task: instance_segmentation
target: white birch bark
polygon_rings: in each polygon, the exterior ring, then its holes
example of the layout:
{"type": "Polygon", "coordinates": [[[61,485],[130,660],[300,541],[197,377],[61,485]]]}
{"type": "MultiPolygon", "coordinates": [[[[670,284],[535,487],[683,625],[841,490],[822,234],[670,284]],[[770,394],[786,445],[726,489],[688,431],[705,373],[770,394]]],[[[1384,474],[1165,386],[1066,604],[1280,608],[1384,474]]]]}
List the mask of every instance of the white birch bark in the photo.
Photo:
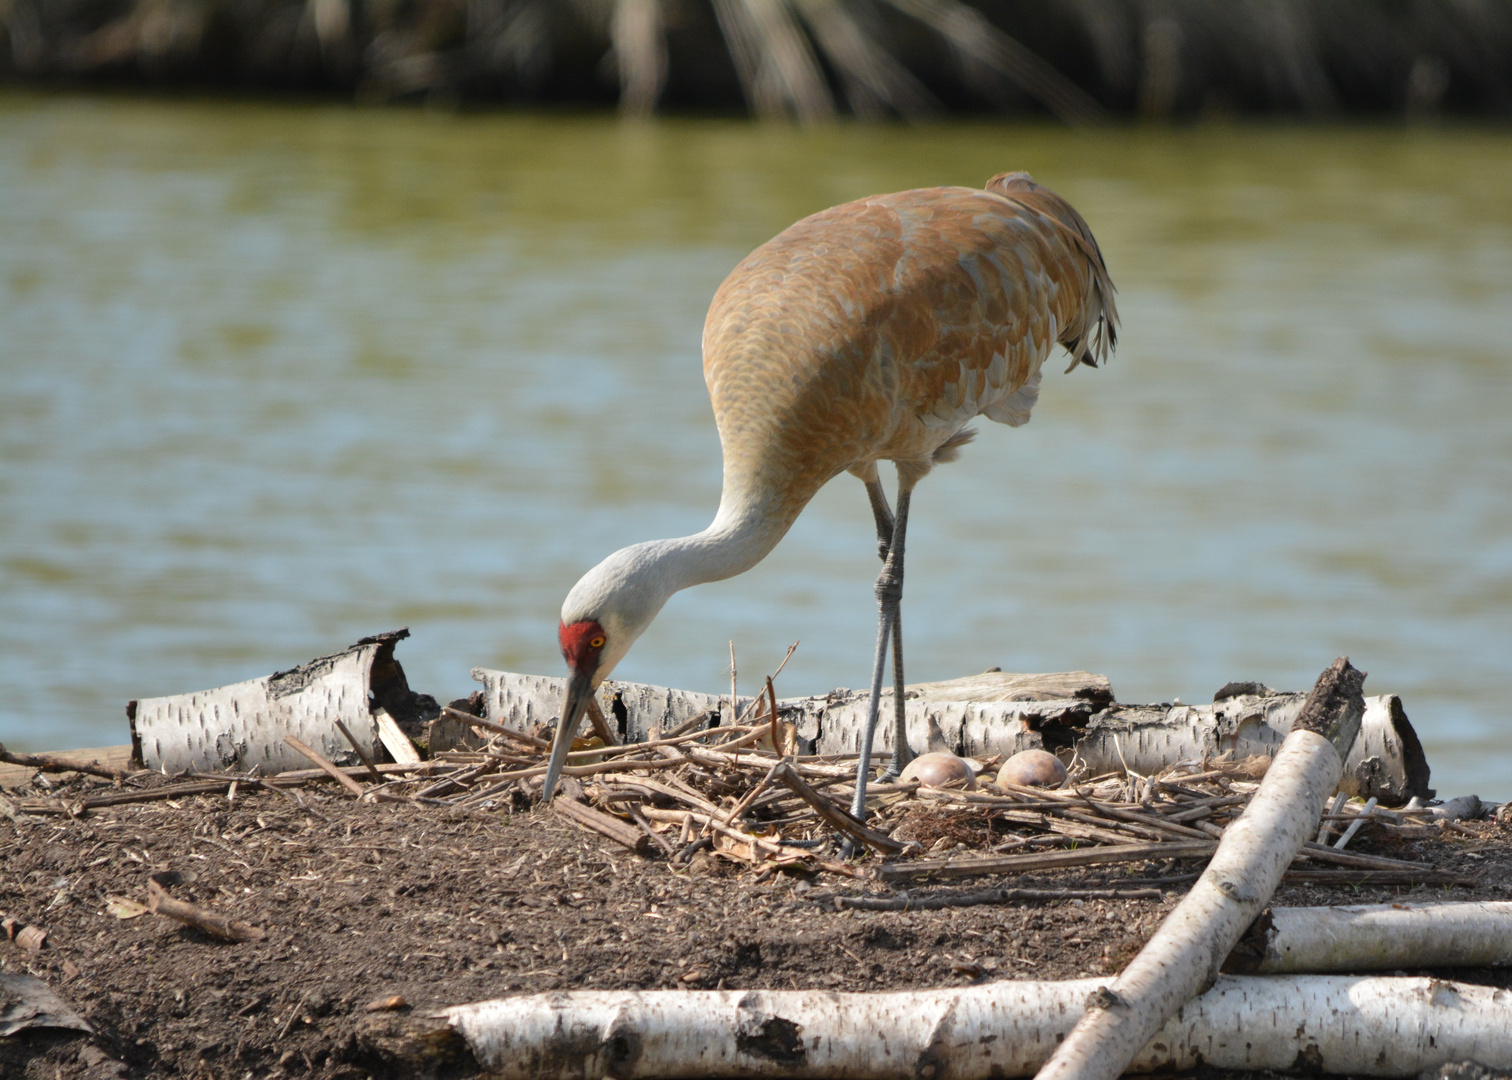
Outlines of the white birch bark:
{"type": "Polygon", "coordinates": [[[1289,864],[1314,831],[1325,803],[1338,785],[1344,763],[1338,748],[1347,748],[1357,734],[1363,710],[1362,674],[1341,657],[1321,675],[1290,732],[1242,816],[1227,829],[1204,874],[1110,987],[1089,999],[1085,1014],[1037,1075],[1040,1080],[1116,1080],[1128,1067],[1145,1043],[1190,999],[1210,987],[1232,949],[1269,900],[1289,864]]]}
{"type": "MultiPolygon", "coordinates": [[[[920,748],[928,745],[930,720],[938,724],[948,745],[967,756],[1012,755],[1020,750],[1044,748],[1037,728],[1046,724],[1082,725],[1112,697],[1105,677],[1079,672],[1027,676],[995,672],[942,683],[921,684],[907,688],[906,715],[910,744],[920,748]]],[[[622,724],[625,741],[643,741],[652,727],[667,731],[701,715],[729,720],[728,697],[608,680],[598,689],[598,702],[612,724],[622,724]]],[[[802,753],[857,753],[867,708],[866,692],[837,689],[829,695],[778,700],[779,718],[796,727],[802,753]]],[[[566,680],[475,668],[472,676],[484,684],[487,720],[519,730],[558,720],[566,680]]],[[[878,727],[883,749],[890,748],[890,735],[878,727]]],[[[749,697],[737,701],[737,712],[749,705],[749,697]]]]}
{"type": "Polygon", "coordinates": [[[312,662],[294,671],[194,693],[137,700],[132,721],[133,742],[144,767],[168,772],[246,770],[259,766],[267,774],[308,767],[308,761],[283,742],[290,733],[336,764],[361,764],[354,750],[333,724],[339,718],[371,757],[377,757],[378,726],[368,706],[369,674],[380,644],[372,643],[312,662]]]}
{"type": "Polygon", "coordinates": [[[1407,969],[1427,967],[1484,967],[1512,965],[1512,902],[1475,902],[1420,904],[1403,903],[1328,907],[1275,908],[1261,920],[1258,973],[1313,973],[1407,969]]]}
{"type": "MultiPolygon", "coordinates": [[[[946,748],[967,757],[1010,756],[1024,749],[1046,749],[1043,731],[1057,731],[1056,745],[1070,744],[1092,774],[1123,771],[1125,766],[1143,775],[1157,774],[1179,762],[1274,756],[1301,710],[1306,694],[1246,695],[1203,706],[1114,706],[1106,677],[1080,672],[1027,675],[993,672],[956,680],[908,686],[905,712],[910,744],[917,753],[930,746],[929,721],[939,724],[946,748]]],[[[1430,797],[1428,764],[1398,697],[1368,697],[1359,735],[1349,749],[1341,788],[1353,796],[1378,798],[1383,805],[1400,805],[1413,795],[1430,797]]],[[[701,715],[729,720],[728,697],[609,680],[599,690],[598,700],[611,724],[622,724],[625,741],[643,741],[652,727],[667,731],[701,715]]],[[[839,689],[828,695],[778,700],[779,717],[796,727],[802,753],[856,753],[867,708],[867,693],[839,689]]],[[[557,722],[566,680],[476,668],[472,676],[484,684],[488,720],[519,730],[557,722]]],[[[891,729],[879,724],[880,753],[891,747],[891,729]]],[[[884,691],[883,715],[890,715],[889,691],[884,691]]],[[[744,710],[750,699],[741,697],[737,707],[744,710]]]]}
{"type": "Polygon", "coordinates": [[[369,637],[348,649],[266,677],[194,693],[139,699],[128,706],[134,757],[147,768],[170,772],[262,769],[268,775],[309,766],[307,760],[283,741],[291,734],[337,765],[359,765],[362,760],[334,723],[340,719],[370,757],[383,761],[377,713],[384,711],[378,696],[398,696],[408,706],[414,698],[392,653],[397,643],[409,634],[406,630],[369,637]]]}
{"type": "MultiPolygon", "coordinates": [[[[1142,775],[1155,775],[1177,762],[1274,756],[1302,709],[1306,694],[1243,695],[1200,706],[1117,706],[1092,718],[1074,745],[1091,775],[1130,769],[1142,775]]],[[[1366,697],[1360,732],[1346,754],[1340,790],[1353,797],[1375,797],[1385,805],[1399,805],[1414,795],[1430,797],[1428,763],[1398,695],[1366,697]]]]}
{"type": "MultiPolygon", "coordinates": [[[[935,1077],[966,1080],[1032,1075],[1073,1027],[1088,996],[1107,985],[1107,979],[1060,982],[1001,982],[966,988],[871,994],[812,991],[575,991],[530,995],[454,1007],[439,1014],[461,1033],[487,1075],[504,1080],[673,1080],[702,1077],[916,1080],[935,1077]]],[[[1512,995],[1494,988],[1421,978],[1355,978],[1335,976],[1225,976],[1160,1029],[1131,1062],[1132,1071],[1187,1069],[1203,1064],[1228,1069],[1291,1069],[1303,1062],[1311,1072],[1405,1078],[1449,1061],[1474,1060],[1495,1068],[1512,1068],[1512,995]]]]}

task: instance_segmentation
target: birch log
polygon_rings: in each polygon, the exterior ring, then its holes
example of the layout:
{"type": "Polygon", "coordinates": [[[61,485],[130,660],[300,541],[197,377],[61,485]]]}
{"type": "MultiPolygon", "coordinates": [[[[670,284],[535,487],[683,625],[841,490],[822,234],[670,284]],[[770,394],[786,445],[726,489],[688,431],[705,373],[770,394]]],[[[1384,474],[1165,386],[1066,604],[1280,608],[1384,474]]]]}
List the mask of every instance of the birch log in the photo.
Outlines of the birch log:
{"type": "MultiPolygon", "coordinates": [[[[1230,695],[1205,706],[1114,706],[1092,717],[1075,739],[1076,752],[1092,774],[1123,771],[1125,767],[1143,775],[1157,774],[1177,761],[1227,758],[1273,757],[1300,714],[1308,695],[1272,692],[1258,687],[1259,693],[1230,695]]],[[[1383,805],[1400,805],[1415,795],[1425,799],[1433,796],[1427,759],[1398,695],[1366,697],[1359,735],[1348,749],[1340,789],[1352,797],[1377,798],[1383,805]]]]}
{"type": "MultiPolygon", "coordinates": [[[[1271,692],[1254,684],[1240,684],[1254,693],[1231,694],[1204,706],[1116,705],[1106,677],[1082,672],[1023,675],[993,672],[955,680],[910,685],[905,692],[909,743],[918,753],[931,746],[930,723],[939,726],[945,750],[967,757],[1009,756],[1027,748],[1057,750],[1067,759],[1074,753],[1093,774],[1130,770],[1155,775],[1181,761],[1274,756],[1301,711],[1307,695],[1271,692]]],[[[1413,796],[1432,798],[1427,760],[1398,697],[1391,695],[1367,699],[1359,736],[1349,750],[1342,788],[1350,795],[1376,798],[1384,805],[1400,805],[1413,796]]],[[[667,731],[686,723],[731,720],[727,697],[611,680],[600,687],[598,702],[623,742],[643,741],[652,727],[667,731]]],[[[829,695],[778,700],[779,718],[797,729],[799,753],[855,753],[865,716],[867,693],[838,689],[829,695]]],[[[566,680],[476,668],[472,676],[484,684],[488,720],[518,731],[556,722],[566,680]]],[[[890,747],[891,729],[878,730],[883,752],[890,747]]],[[[751,699],[741,698],[737,712],[751,699]]]]}
{"type": "Polygon", "coordinates": [[[1261,784],[1240,818],[1228,828],[1203,876],[1113,983],[1089,997],[1084,1015],[1038,1074],[1040,1080],[1112,1080],[1122,1074],[1149,1040],[1190,999],[1210,987],[1226,957],[1269,900],[1289,864],[1315,830],[1327,798],[1335,792],[1343,769],[1343,755],[1357,734],[1363,709],[1362,685],[1365,675],[1341,658],[1323,672],[1261,784]]]}
{"type": "MultiPolygon", "coordinates": [[[[819,991],[577,991],[529,995],[454,1007],[438,1014],[442,1031],[411,1041],[416,1048],[433,1047],[447,1029],[460,1035],[486,1074],[504,1080],[620,1080],[730,1077],[895,1080],[941,1077],[963,1080],[1032,1075],[1071,1028],[1087,996],[1107,987],[1107,979],[1060,982],[999,982],[963,988],[872,994],[819,991]]],[[[1512,996],[1496,988],[1421,978],[1355,978],[1335,976],[1225,976],[1163,1026],[1130,1063],[1134,1071],[1190,1069],[1200,1064],[1224,1069],[1289,1070],[1304,1062],[1310,1072],[1406,1078],[1449,1061],[1474,1060],[1496,1068],[1512,1068],[1512,996]]]]}
{"type": "Polygon", "coordinates": [[[1240,973],[1305,973],[1356,972],[1433,967],[1483,967],[1512,965],[1512,902],[1475,902],[1428,904],[1403,903],[1325,907],[1276,908],[1261,916],[1226,960],[1224,971],[1240,973]]]}
{"type": "Polygon", "coordinates": [[[385,710],[396,716],[419,719],[435,707],[428,697],[412,693],[393,654],[396,643],[409,635],[406,629],[365,638],[346,650],[269,676],[200,692],[132,701],[127,707],[135,758],[147,768],[172,772],[184,771],[248,770],[259,766],[269,775],[306,766],[305,759],[283,741],[291,734],[337,765],[361,764],[356,750],[335,725],[342,720],[368,757],[383,760],[375,711],[385,710]]]}
{"type": "MultiPolygon", "coordinates": [[[[1044,748],[1038,728],[1057,724],[1069,730],[1086,724],[1095,712],[1113,700],[1105,677],[1082,672],[1022,676],[997,672],[946,682],[906,687],[906,717],[911,745],[927,746],[931,719],[939,726],[948,745],[965,756],[1009,755],[1023,749],[1044,748]]],[[[729,698],[650,685],[607,681],[598,690],[598,702],[623,742],[643,741],[654,726],[666,732],[689,722],[730,722],[729,698]]],[[[863,691],[837,690],[823,696],[778,700],[779,720],[796,727],[800,753],[857,753],[869,695],[863,691]]],[[[518,730],[558,720],[566,680],[475,668],[472,676],[483,684],[488,720],[518,730]]],[[[736,714],[751,702],[748,697],[737,700],[736,714]]]]}

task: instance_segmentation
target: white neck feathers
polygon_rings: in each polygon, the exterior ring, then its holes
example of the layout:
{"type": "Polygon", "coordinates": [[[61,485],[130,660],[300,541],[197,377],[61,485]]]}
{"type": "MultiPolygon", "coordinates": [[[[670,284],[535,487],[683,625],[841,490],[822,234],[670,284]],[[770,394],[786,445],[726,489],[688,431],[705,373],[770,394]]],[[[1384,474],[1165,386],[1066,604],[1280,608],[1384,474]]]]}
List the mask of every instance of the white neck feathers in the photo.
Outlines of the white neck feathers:
{"type": "Polygon", "coordinates": [[[736,576],[755,565],[777,544],[791,522],[783,518],[772,519],[753,508],[731,509],[723,500],[718,515],[708,528],[690,536],[639,543],[613,553],[581,578],[565,599],[561,619],[568,625],[584,619],[595,619],[603,626],[608,640],[595,681],[603,680],[654,618],[669,597],[686,587],[736,576]]]}

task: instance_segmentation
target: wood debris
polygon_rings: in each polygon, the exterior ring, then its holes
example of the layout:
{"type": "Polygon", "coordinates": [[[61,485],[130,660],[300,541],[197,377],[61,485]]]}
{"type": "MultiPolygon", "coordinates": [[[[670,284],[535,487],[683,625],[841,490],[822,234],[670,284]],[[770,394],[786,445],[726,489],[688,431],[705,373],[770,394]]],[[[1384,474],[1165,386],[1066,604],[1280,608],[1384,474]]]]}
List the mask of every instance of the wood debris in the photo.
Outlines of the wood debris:
{"type": "MultiPolygon", "coordinates": [[[[869,785],[865,823],[850,816],[855,754],[777,754],[771,736],[774,701],[779,719],[784,703],[768,693],[747,701],[743,716],[706,712],[665,737],[654,727],[642,741],[610,746],[597,736],[578,740],[568,758],[556,811],[648,859],[679,868],[700,851],[764,873],[777,869],[898,884],[1033,873],[1078,866],[1159,863],[1168,881],[1177,862],[1210,858],[1226,828],[1245,811],[1266,761],[1183,762],[1149,775],[1114,771],[1089,777],[1080,765],[1060,789],[987,784],[975,791],[898,782],[869,785]],[[860,861],[840,860],[838,842],[848,838],[870,853],[860,861]]],[[[443,710],[448,723],[466,727],[473,747],[443,750],[417,762],[341,765],[294,737],[282,741],[319,767],[266,776],[250,772],[185,773],[167,783],[145,772],[123,774],[112,788],[82,798],[22,797],[13,804],[19,815],[82,815],[107,806],[227,792],[238,784],[289,794],[303,785],[331,780],[366,802],[417,804],[448,812],[520,811],[537,804],[550,741],[489,722],[455,707],[443,710]]],[[[1467,879],[1410,862],[1341,849],[1364,829],[1408,839],[1453,828],[1468,806],[1391,808],[1342,800],[1322,818],[1329,843],[1307,843],[1287,872],[1292,880],[1369,884],[1464,884],[1467,879]]],[[[1002,755],[973,760],[982,781],[995,774],[1002,755]]]]}
{"type": "Polygon", "coordinates": [[[156,880],[150,880],[148,885],[149,909],[153,912],[193,927],[220,939],[235,942],[264,940],[267,935],[265,930],[172,898],[156,880]]]}

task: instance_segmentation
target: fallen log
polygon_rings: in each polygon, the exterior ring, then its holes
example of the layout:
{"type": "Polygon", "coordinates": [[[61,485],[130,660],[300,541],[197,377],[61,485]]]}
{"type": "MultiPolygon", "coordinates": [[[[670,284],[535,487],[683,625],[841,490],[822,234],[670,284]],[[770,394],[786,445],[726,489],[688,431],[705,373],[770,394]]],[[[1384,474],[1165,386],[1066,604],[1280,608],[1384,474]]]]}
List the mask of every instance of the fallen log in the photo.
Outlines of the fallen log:
{"type": "MultiPolygon", "coordinates": [[[[1276,692],[1247,683],[1244,688],[1260,692],[1233,694],[1202,706],[1114,706],[1092,717],[1076,737],[1075,750],[1091,774],[1129,770],[1144,775],[1156,775],[1177,761],[1274,757],[1302,711],[1307,694],[1276,692]]],[[[1402,805],[1412,797],[1431,798],[1430,771],[1423,749],[1396,694],[1366,698],[1358,735],[1346,749],[1340,790],[1352,797],[1376,798],[1384,805],[1402,805]]]]}
{"type": "Polygon", "coordinates": [[[1356,972],[1437,967],[1479,967],[1512,965],[1512,902],[1475,902],[1424,904],[1402,903],[1324,907],[1275,908],[1263,914],[1230,954],[1223,970],[1235,973],[1297,973],[1356,972]]]}
{"type": "MultiPolygon", "coordinates": [[[[1113,699],[1106,677],[1079,672],[1039,675],[1015,675],[996,672],[953,681],[909,686],[905,708],[910,744],[927,746],[931,719],[957,752],[983,756],[1044,747],[1038,728],[1052,724],[1070,728],[1083,724],[1113,699]]],[[[756,699],[740,697],[732,710],[729,697],[640,684],[607,681],[599,688],[597,701],[606,716],[616,717],[621,742],[643,742],[652,730],[673,731],[733,722],[756,699]]],[[[868,702],[868,692],[839,690],[823,696],[777,700],[778,721],[795,729],[798,754],[857,753],[868,702]]],[[[519,731],[557,720],[566,680],[476,668],[472,676],[483,684],[488,721],[519,731]]]]}
{"type": "MultiPolygon", "coordinates": [[[[1079,672],[1026,675],[994,672],[950,681],[907,686],[905,709],[910,745],[917,751],[931,744],[931,723],[947,750],[965,756],[1011,755],[1027,749],[1060,750],[1065,757],[1075,756],[1094,775],[1129,770],[1153,776],[1183,760],[1273,758],[1300,713],[1307,694],[1276,693],[1255,684],[1234,684],[1249,692],[1227,694],[1208,706],[1115,705],[1106,677],[1079,672]]],[[[1384,805],[1400,805],[1413,796],[1431,798],[1429,765],[1398,696],[1368,697],[1358,736],[1348,749],[1342,788],[1350,795],[1376,798],[1384,805]]],[[[732,713],[728,697],[608,680],[598,690],[598,705],[615,720],[622,743],[643,742],[652,732],[727,724],[754,699],[739,698],[732,713]]],[[[838,690],[823,696],[777,700],[778,719],[795,730],[799,755],[856,753],[869,697],[862,691],[838,690]]],[[[564,679],[475,668],[490,723],[508,730],[525,731],[556,721],[565,687],[564,679]]],[[[882,750],[890,747],[890,731],[878,730],[882,750]]]]}
{"type": "Polygon", "coordinates": [[[363,638],[349,649],[262,678],[194,693],[134,700],[127,705],[134,755],[146,768],[170,773],[260,769],[269,775],[300,767],[305,759],[283,740],[291,734],[337,765],[360,764],[358,752],[334,724],[342,720],[364,753],[373,760],[381,758],[380,717],[385,712],[398,721],[419,723],[439,711],[431,697],[412,693],[393,654],[396,643],[409,635],[407,629],[363,638]]]}
{"type": "Polygon", "coordinates": [[[1295,724],[1244,813],[1226,831],[1203,876],[1114,982],[1090,997],[1083,1016],[1037,1075],[1042,1080],[1112,1080],[1122,1074],[1155,1033],[1192,998],[1211,986],[1225,957],[1266,905],[1290,863],[1315,830],[1327,799],[1337,788],[1343,769],[1343,755],[1357,734],[1363,709],[1363,674],[1341,657],[1321,674],[1295,724]]]}
{"type": "MultiPolygon", "coordinates": [[[[409,1022],[404,1040],[370,1028],[361,1038],[420,1056],[457,1041],[489,1075],[505,1080],[617,1080],[737,1077],[896,1080],[945,1075],[957,1080],[1030,1075],[1040,1068],[1069,1030],[1087,996],[1107,987],[1108,979],[1063,982],[997,982],[962,988],[872,994],[819,991],[558,991],[458,1006],[409,1022]]],[[[1223,976],[1157,1032],[1130,1062],[1134,1071],[1191,1069],[1199,1064],[1224,1069],[1289,1070],[1302,1061],[1311,1072],[1409,1078],[1446,1062],[1471,1059],[1496,1068],[1512,1068],[1512,997],[1495,988],[1423,978],[1312,976],[1223,976]]]]}

